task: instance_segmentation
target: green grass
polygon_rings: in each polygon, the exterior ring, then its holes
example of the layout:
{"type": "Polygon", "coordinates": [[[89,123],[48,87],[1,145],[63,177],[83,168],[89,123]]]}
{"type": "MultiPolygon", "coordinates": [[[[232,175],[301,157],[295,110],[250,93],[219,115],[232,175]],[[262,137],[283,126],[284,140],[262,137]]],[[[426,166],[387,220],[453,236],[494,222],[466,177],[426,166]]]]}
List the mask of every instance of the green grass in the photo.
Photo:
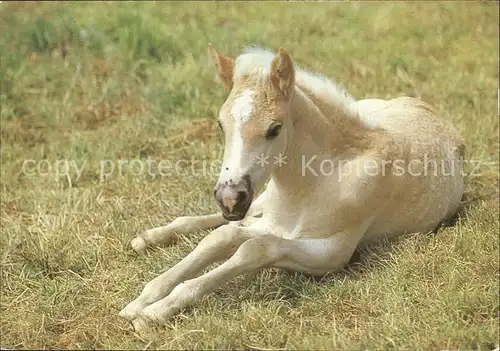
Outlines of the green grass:
{"type": "Polygon", "coordinates": [[[498,173],[499,136],[497,96],[498,86],[498,3],[479,3],[255,3],[168,2],[150,3],[9,3],[0,3],[1,89],[1,275],[0,346],[10,348],[63,348],[274,349],[487,349],[499,344],[498,173]],[[142,256],[134,255],[127,243],[139,231],[168,223],[176,217],[217,211],[211,192],[216,175],[196,176],[187,167],[170,176],[140,174],[130,165],[118,173],[118,160],[219,159],[223,150],[222,139],[213,124],[226,94],[215,81],[206,50],[209,41],[223,54],[235,55],[251,43],[275,49],[285,46],[298,64],[333,77],[358,98],[375,97],[417,96],[436,106],[444,118],[451,119],[467,140],[468,158],[482,163],[477,176],[467,178],[467,197],[477,199],[454,226],[442,229],[437,235],[408,235],[395,242],[373,246],[343,272],[316,282],[302,275],[269,270],[236,279],[172,320],[167,326],[141,339],[129,331],[126,324],[116,314],[141,291],[145,283],[186,255],[206,233],[195,233],[171,248],[153,250],[142,256]],[[74,167],[67,175],[58,175],[53,167],[58,160],[69,160],[84,169],[79,177],[74,167]],[[115,173],[102,180],[100,161],[115,161],[115,173]],[[29,167],[23,172],[23,161],[32,159],[40,168],[29,167]]]}

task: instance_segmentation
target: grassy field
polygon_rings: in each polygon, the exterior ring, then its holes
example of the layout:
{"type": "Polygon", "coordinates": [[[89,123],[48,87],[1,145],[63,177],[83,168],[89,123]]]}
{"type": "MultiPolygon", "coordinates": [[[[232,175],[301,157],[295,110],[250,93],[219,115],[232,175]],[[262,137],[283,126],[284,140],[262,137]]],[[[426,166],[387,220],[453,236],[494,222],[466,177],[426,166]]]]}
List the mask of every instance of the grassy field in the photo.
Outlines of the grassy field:
{"type": "Polygon", "coordinates": [[[498,3],[375,3],[172,3],[4,3],[0,3],[1,87],[1,273],[0,346],[9,348],[140,349],[423,349],[493,349],[499,342],[499,225],[498,186],[499,137],[498,108],[498,3]],[[275,50],[284,45],[298,64],[334,78],[357,98],[376,97],[417,96],[436,106],[444,118],[452,120],[467,140],[468,175],[466,199],[474,200],[453,227],[444,228],[435,235],[408,235],[393,243],[382,243],[365,250],[344,272],[316,281],[302,275],[270,270],[238,278],[172,320],[166,327],[140,338],[116,314],[142,290],[145,283],[172,265],[193,249],[206,232],[195,233],[170,248],[151,250],[145,255],[135,255],[127,244],[139,231],[166,224],[179,215],[193,215],[218,211],[211,194],[218,170],[203,169],[203,164],[181,164],[165,173],[156,168],[160,160],[194,159],[209,162],[221,158],[223,147],[221,135],[215,126],[215,119],[226,92],[216,83],[206,50],[209,41],[223,54],[236,55],[247,45],[258,44],[275,50]]]}

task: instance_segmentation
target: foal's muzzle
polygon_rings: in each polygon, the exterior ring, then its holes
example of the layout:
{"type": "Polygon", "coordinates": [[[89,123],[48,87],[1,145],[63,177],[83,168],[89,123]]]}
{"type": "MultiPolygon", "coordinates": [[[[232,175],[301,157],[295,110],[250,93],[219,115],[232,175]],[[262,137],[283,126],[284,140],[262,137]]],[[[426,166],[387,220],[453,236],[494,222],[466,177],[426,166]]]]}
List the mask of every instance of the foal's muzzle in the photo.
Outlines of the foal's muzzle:
{"type": "Polygon", "coordinates": [[[231,179],[225,182],[219,182],[214,189],[214,196],[222,212],[225,219],[231,221],[237,221],[243,219],[248,211],[253,200],[253,191],[249,176],[245,176],[236,182],[231,179]]]}

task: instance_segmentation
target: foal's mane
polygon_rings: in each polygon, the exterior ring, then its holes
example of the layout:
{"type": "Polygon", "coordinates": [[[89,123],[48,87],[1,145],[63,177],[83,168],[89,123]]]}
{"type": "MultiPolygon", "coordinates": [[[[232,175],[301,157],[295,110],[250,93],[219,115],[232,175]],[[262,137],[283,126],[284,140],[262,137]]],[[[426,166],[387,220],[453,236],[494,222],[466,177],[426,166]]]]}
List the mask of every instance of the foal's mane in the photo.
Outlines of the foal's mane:
{"type": "MultiPolygon", "coordinates": [[[[344,111],[346,115],[352,118],[359,118],[357,109],[354,105],[356,101],[354,97],[345,89],[323,75],[302,69],[294,63],[296,84],[306,89],[316,97],[329,104],[344,111]]],[[[260,81],[266,81],[270,73],[271,63],[275,56],[273,52],[268,49],[253,46],[248,48],[236,58],[233,75],[234,82],[244,76],[250,76],[260,81]]]]}

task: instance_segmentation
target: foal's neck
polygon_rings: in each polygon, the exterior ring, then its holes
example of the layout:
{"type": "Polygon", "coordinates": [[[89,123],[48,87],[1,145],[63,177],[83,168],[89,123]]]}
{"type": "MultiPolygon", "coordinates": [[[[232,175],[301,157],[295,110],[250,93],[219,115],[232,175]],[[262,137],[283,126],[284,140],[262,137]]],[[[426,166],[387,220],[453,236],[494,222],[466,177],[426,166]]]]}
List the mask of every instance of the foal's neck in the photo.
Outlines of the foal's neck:
{"type": "Polygon", "coordinates": [[[348,156],[344,153],[352,154],[357,152],[361,152],[371,147],[373,143],[374,130],[367,127],[358,115],[352,115],[351,108],[346,108],[339,104],[334,104],[317,97],[310,92],[304,89],[304,92],[298,88],[293,100],[291,101],[292,107],[292,114],[299,110],[299,114],[295,113],[293,117],[296,121],[296,128],[299,128],[313,137],[318,143],[319,151],[333,152],[337,156],[348,156]]]}
{"type": "Polygon", "coordinates": [[[311,94],[305,93],[298,87],[290,103],[290,116],[294,124],[294,132],[288,142],[287,157],[287,163],[281,167],[276,169],[273,175],[274,181],[283,186],[293,185],[296,190],[304,181],[304,185],[312,181],[309,177],[318,177],[307,170],[304,174],[304,166],[309,160],[314,159],[310,165],[321,177],[324,172],[320,172],[321,161],[328,159],[332,161],[352,159],[373,147],[373,143],[376,131],[371,130],[358,118],[354,116],[348,116],[343,108],[316,98],[311,94]]]}

